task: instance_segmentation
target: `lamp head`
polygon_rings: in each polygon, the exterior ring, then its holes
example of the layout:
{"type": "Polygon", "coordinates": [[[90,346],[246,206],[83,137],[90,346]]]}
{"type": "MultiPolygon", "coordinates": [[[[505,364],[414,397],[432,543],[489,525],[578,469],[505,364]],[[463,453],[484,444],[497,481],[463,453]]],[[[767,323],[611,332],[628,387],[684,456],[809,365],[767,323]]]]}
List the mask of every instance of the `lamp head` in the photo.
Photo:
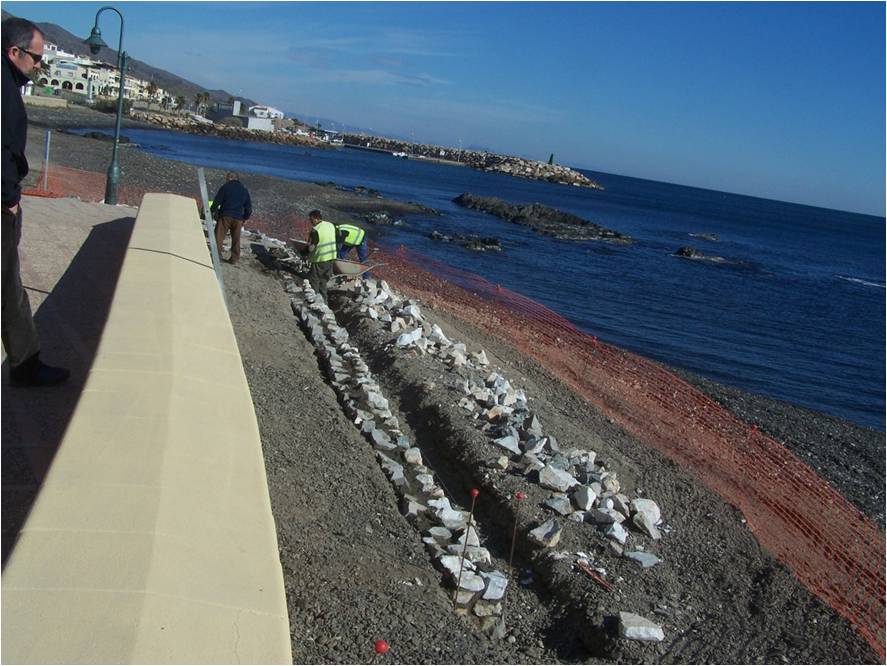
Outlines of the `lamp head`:
{"type": "Polygon", "coordinates": [[[92,54],[97,55],[100,49],[107,46],[101,36],[101,32],[97,24],[93,28],[89,37],[83,41],[88,45],[92,54]]]}

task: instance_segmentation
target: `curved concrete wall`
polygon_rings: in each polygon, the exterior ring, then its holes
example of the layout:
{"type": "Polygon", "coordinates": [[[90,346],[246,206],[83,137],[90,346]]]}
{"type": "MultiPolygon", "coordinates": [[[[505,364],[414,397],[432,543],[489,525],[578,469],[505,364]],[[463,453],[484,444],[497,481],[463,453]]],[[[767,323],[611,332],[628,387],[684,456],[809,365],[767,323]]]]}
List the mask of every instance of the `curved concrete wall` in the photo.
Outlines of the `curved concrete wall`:
{"type": "Polygon", "coordinates": [[[142,202],[94,364],[61,446],[4,571],[2,583],[2,662],[10,663],[292,663],[287,608],[257,424],[236,341],[211,264],[194,201],[177,195],[147,194],[142,202]]]}

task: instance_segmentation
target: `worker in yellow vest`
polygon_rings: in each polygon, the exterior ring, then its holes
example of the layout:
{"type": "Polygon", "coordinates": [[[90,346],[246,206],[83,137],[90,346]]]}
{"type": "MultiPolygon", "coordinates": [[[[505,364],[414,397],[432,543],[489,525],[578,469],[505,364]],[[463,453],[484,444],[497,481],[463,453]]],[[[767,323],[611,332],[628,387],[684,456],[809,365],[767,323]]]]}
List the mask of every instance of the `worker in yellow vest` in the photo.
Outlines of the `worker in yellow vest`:
{"type": "Polygon", "coordinates": [[[338,259],[346,259],[349,254],[352,250],[356,250],[360,262],[365,263],[368,257],[368,248],[366,231],[362,228],[353,224],[340,224],[336,226],[337,237],[339,244],[338,259]]]}
{"type": "Polygon", "coordinates": [[[333,264],[337,254],[336,231],[335,226],[331,223],[323,220],[320,210],[312,210],[309,214],[309,220],[313,226],[309,236],[307,249],[310,266],[308,279],[314,291],[327,300],[327,282],[333,275],[333,264]]]}

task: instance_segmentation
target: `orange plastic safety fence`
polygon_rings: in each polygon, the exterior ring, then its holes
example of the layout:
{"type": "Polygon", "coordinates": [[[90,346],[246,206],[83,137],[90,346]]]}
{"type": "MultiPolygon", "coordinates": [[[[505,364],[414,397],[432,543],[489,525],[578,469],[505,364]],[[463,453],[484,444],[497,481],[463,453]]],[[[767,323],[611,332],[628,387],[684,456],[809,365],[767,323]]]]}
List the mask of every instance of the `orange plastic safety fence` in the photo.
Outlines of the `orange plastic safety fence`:
{"type": "MultiPolygon", "coordinates": [[[[737,418],[725,408],[655,362],[604,343],[574,327],[568,320],[530,299],[493,284],[483,278],[402,248],[377,255],[375,274],[413,296],[425,300],[504,339],[538,361],[624,429],[694,472],[706,485],[742,511],[758,541],[789,568],[806,587],[848,620],[883,660],[885,656],[885,539],[883,531],[783,445],[737,418]]],[[[50,169],[49,191],[61,196],[79,196],[82,200],[101,201],[104,195],[105,175],[58,167],[50,169]]],[[[310,225],[306,219],[293,215],[283,219],[252,218],[247,225],[281,239],[306,238],[310,225]]],[[[144,192],[132,187],[119,187],[119,202],[138,205],[144,192]]]]}
{"type": "MultiPolygon", "coordinates": [[[[50,164],[48,178],[42,169],[37,176],[34,185],[24,190],[24,194],[31,196],[62,197],[75,197],[87,202],[104,202],[106,186],[106,174],[82,170],[50,164]]],[[[138,207],[147,189],[127,183],[124,177],[118,185],[118,203],[138,207]]],[[[195,176],[193,187],[187,187],[177,193],[191,196],[199,201],[198,183],[195,176]]]]}

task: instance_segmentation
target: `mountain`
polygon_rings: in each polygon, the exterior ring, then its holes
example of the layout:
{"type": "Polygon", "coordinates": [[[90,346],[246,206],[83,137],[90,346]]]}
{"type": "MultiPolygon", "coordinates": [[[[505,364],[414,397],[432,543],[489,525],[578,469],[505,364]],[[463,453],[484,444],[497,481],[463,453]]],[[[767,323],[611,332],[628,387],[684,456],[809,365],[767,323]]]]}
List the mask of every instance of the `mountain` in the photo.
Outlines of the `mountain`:
{"type": "MultiPolygon", "coordinates": [[[[207,92],[213,102],[227,103],[229,98],[239,99],[248,105],[256,105],[255,101],[234,95],[224,90],[208,90],[198,84],[171,73],[130,57],[128,61],[127,73],[147,81],[153,81],[160,87],[169,92],[172,97],[182,95],[190,102],[198,92],[207,92]]],[[[37,25],[44,34],[47,41],[55,44],[62,50],[79,55],[92,57],[117,66],[117,51],[111,48],[102,48],[97,55],[92,56],[88,46],[82,42],[86,35],[78,37],[54,23],[38,23],[37,25]]],[[[5,20],[13,15],[3,9],[1,18],[5,20]]]]}

